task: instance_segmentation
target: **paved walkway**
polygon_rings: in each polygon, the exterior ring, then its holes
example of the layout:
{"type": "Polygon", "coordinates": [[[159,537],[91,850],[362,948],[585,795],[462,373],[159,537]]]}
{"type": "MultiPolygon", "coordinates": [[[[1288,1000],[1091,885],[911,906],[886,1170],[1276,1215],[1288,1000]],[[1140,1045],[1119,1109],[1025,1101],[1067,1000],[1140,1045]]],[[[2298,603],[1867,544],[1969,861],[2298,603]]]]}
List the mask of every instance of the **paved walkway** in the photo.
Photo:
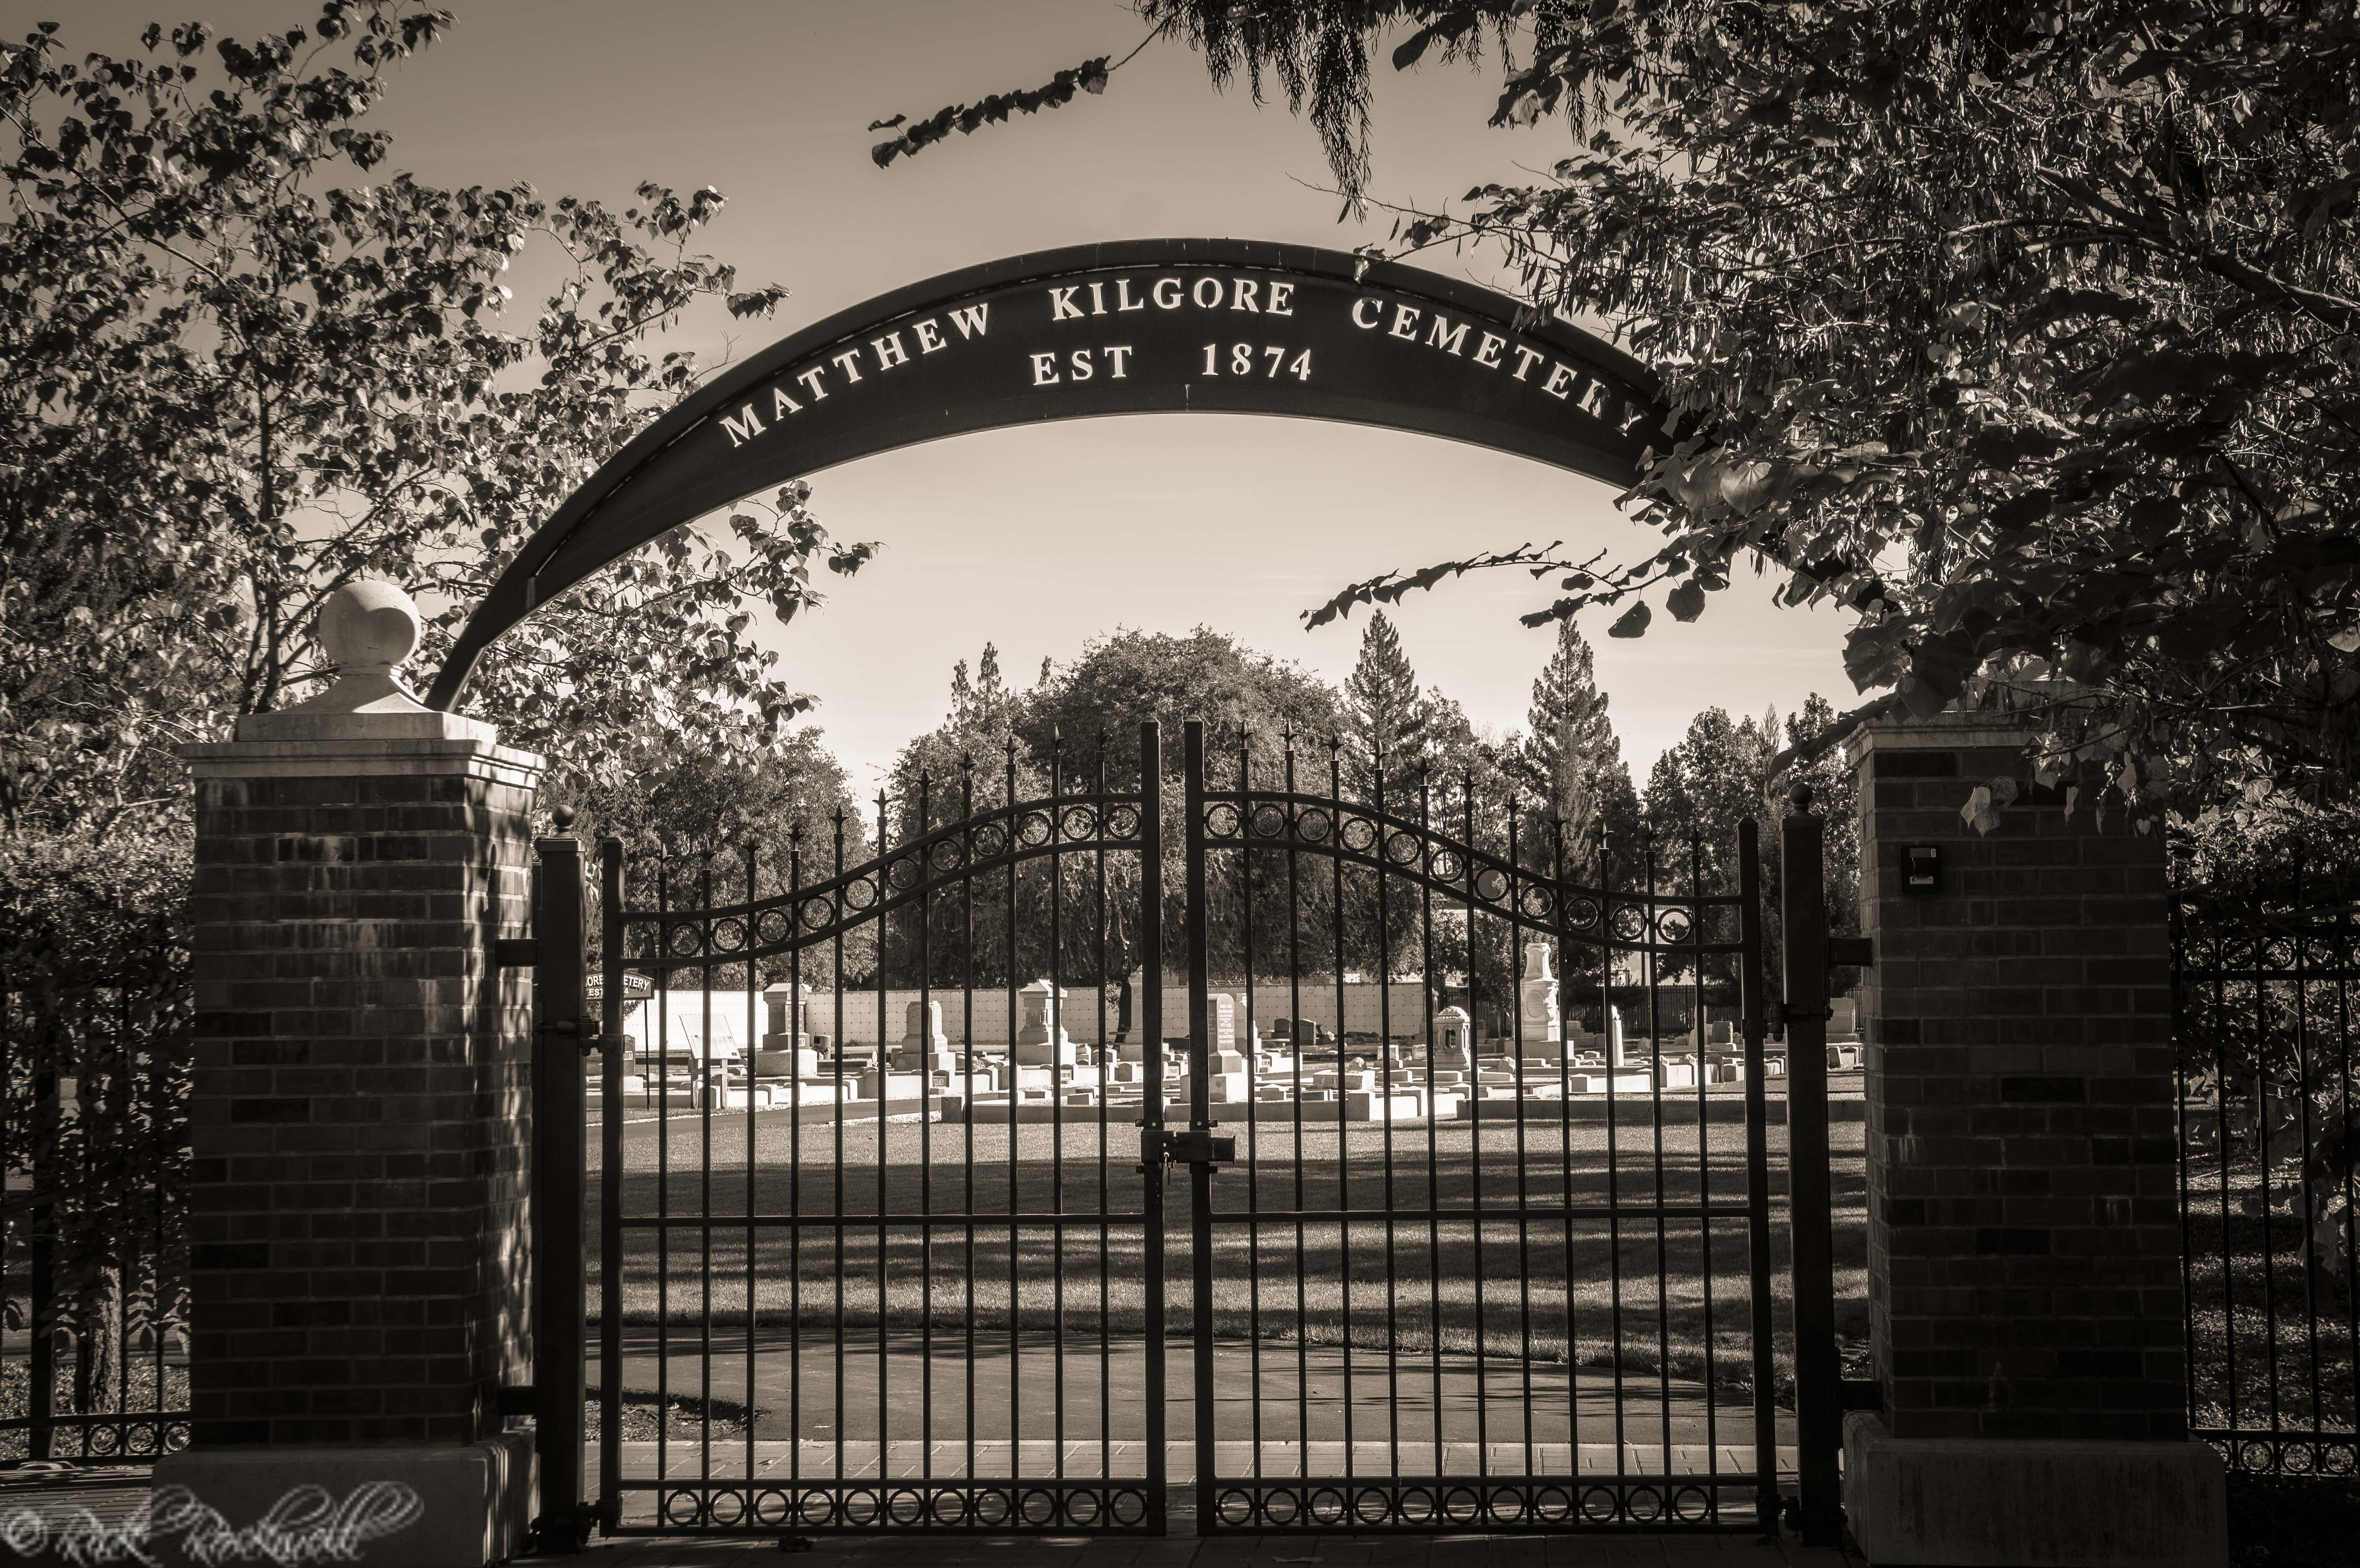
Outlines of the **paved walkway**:
{"type": "Polygon", "coordinates": [[[1860,1559],[1841,1552],[1805,1550],[1790,1533],[1768,1540],[1747,1531],[1682,1535],[1588,1531],[1545,1536],[1172,1536],[1158,1540],[985,1539],[853,1539],[816,1541],[809,1552],[781,1558],[777,1542],[698,1543],[673,1541],[595,1543],[577,1562],[586,1568],[748,1568],[756,1562],[786,1562],[806,1568],[1863,1568],[1860,1559]]]}

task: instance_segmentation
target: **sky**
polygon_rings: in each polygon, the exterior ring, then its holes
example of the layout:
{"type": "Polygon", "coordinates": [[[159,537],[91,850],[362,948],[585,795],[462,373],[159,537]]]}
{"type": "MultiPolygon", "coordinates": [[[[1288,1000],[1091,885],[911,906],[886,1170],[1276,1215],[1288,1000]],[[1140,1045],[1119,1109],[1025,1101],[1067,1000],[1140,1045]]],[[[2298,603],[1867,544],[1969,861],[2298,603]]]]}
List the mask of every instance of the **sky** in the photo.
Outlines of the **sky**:
{"type": "MultiPolygon", "coordinates": [[[[738,266],[740,286],[776,280],[792,291],[774,321],[692,328],[685,346],[741,358],[807,323],[905,283],[1011,254],[1095,241],[1203,234],[1349,247],[1386,238],[1389,217],[1341,223],[1315,133],[1278,101],[1258,107],[1241,84],[1218,93],[1185,48],[1155,44],[1117,71],[1106,94],[945,143],[882,171],[869,159],[870,121],[1039,83],[1081,60],[1129,53],[1145,29],[1120,0],[452,0],[458,26],[399,72],[376,123],[396,136],[390,167],[443,185],[515,182],[627,204],[639,182],[719,187],[729,201],[702,247],[738,266]]],[[[819,700],[813,717],[865,794],[905,741],[943,720],[952,664],[996,643],[1003,670],[1021,682],[1118,626],[1177,633],[1204,624],[1340,683],[1357,655],[1360,618],[1306,633],[1299,615],[1349,581],[1485,549],[1561,540],[1573,551],[1644,552],[1654,536],[1619,515],[1610,487],[1520,458],[1419,435],[1295,419],[1195,415],[1083,420],[973,434],[865,459],[813,475],[815,512],[839,538],[882,540],[880,559],[773,639],[785,678],[819,700]]],[[[1775,607],[1770,581],[1743,572],[1691,625],[1659,615],[1644,638],[1608,641],[1603,613],[1583,622],[1625,753],[1639,779],[1701,708],[1791,711],[1813,690],[1846,705],[1840,612],[1775,607]]],[[[1564,125],[1489,129],[1496,71],[1431,66],[1398,77],[1380,65],[1373,193],[1401,206],[1453,201],[1481,180],[1522,179],[1568,150],[1564,125]]],[[[1390,611],[1417,673],[1492,729],[1519,727],[1555,633],[1518,624],[1554,593],[1514,572],[1459,581],[1390,611]]],[[[0,29],[12,38],[51,17],[70,49],[128,52],[147,22],[198,19],[239,36],[279,29],[317,15],[301,0],[0,0],[0,29]]],[[[1417,265],[1495,286],[1508,281],[1477,256],[1428,253],[1417,265]]]]}

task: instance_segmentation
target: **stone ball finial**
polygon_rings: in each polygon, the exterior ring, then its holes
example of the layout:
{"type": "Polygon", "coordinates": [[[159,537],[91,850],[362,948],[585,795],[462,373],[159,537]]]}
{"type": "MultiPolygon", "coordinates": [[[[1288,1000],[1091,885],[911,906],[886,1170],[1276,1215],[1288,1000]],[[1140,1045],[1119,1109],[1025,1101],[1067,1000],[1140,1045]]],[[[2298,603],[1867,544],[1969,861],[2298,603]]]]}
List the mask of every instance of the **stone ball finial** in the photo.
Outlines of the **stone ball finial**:
{"type": "Polygon", "coordinates": [[[1790,802],[1798,813],[1808,814],[1811,811],[1815,798],[1815,791],[1809,784],[1797,781],[1789,792],[1790,802]]]}
{"type": "Polygon", "coordinates": [[[381,581],[363,580],[341,587],[329,595],[317,619],[315,633],[325,654],[347,676],[393,671],[402,664],[418,647],[422,621],[413,599],[399,586],[381,581]]]}
{"type": "Polygon", "coordinates": [[[422,620],[414,601],[399,585],[365,579],[340,587],[328,596],[314,625],[314,635],[327,660],[338,672],[330,688],[288,711],[312,714],[412,713],[426,712],[400,681],[398,670],[418,646],[422,620]]]}

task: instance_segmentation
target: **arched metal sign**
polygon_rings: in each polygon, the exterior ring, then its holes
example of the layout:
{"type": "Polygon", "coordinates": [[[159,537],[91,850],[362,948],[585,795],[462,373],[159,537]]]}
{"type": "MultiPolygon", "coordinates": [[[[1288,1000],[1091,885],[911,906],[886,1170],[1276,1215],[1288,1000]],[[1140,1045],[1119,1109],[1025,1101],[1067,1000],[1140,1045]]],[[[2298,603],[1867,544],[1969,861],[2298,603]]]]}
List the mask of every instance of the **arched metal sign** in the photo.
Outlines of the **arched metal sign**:
{"type": "Polygon", "coordinates": [[[697,391],[615,455],[530,540],[469,620],[427,698],[434,708],[451,708],[484,648],[541,604],[667,530],[764,488],[857,458],[954,434],[1051,419],[1152,412],[1254,413],[1328,419],[1424,432],[1512,452],[1626,487],[1645,448],[1663,440],[1667,416],[1645,366],[1589,334],[1492,291],[1406,267],[1312,248],[1245,241],[1163,240],[1075,247],[989,263],[890,292],[801,331],[697,391]]]}

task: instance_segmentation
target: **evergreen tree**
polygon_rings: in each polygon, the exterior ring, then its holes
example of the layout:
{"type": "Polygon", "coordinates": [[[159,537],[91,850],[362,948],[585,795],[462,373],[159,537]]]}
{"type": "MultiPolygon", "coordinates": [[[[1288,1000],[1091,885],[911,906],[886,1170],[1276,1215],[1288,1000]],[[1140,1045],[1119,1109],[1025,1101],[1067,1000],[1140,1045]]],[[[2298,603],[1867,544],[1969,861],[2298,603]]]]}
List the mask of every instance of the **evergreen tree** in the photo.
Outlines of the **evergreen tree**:
{"type": "Polygon", "coordinates": [[[1571,621],[1561,622],[1555,652],[1535,684],[1527,717],[1531,729],[1521,748],[1520,771],[1524,787],[1538,798],[1544,812],[1562,824],[1577,875],[1594,869],[1596,834],[1602,825],[1612,839],[1624,839],[1638,825],[1637,798],[1608,712],[1609,699],[1595,684],[1593,650],[1571,621]]]}
{"type": "Polygon", "coordinates": [[[1428,706],[1391,621],[1381,612],[1376,612],[1365,630],[1358,660],[1345,685],[1349,776],[1357,789],[1371,789],[1380,763],[1389,782],[1412,790],[1429,762],[1428,706]]]}

